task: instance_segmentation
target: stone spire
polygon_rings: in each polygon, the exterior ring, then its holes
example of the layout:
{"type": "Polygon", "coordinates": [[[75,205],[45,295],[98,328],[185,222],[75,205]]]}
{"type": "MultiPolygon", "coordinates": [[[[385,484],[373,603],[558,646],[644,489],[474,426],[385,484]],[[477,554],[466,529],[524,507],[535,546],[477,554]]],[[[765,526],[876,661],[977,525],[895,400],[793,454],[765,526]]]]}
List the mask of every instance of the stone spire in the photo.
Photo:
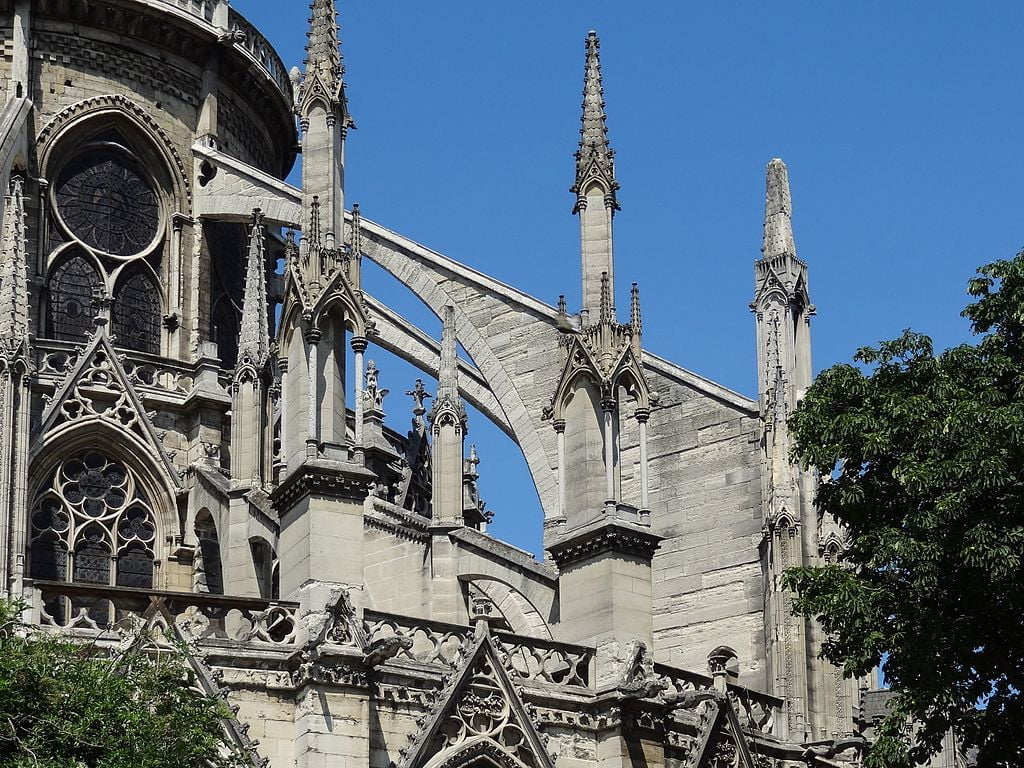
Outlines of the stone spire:
{"type": "Polygon", "coordinates": [[[250,241],[247,263],[241,327],[239,340],[238,359],[240,363],[247,362],[260,370],[269,359],[270,349],[268,301],[266,279],[266,261],[264,216],[258,207],[253,213],[250,241]]]}
{"type": "Polygon", "coordinates": [[[762,251],[765,258],[771,258],[781,256],[797,256],[792,224],[792,204],[787,166],[777,157],[768,164],[766,174],[766,195],[764,229],[762,251]]]}
{"type": "Polygon", "coordinates": [[[633,329],[633,332],[636,337],[642,336],[642,320],[639,288],[637,283],[633,283],[631,290],[631,304],[630,323],[633,329]]]}
{"type": "Polygon", "coordinates": [[[599,52],[600,44],[595,32],[591,31],[586,40],[586,58],[580,145],[576,155],[576,179],[571,191],[576,197],[573,213],[580,216],[582,268],[582,296],[581,319],[583,325],[598,322],[605,280],[607,279],[610,297],[614,295],[613,224],[614,213],[619,209],[617,197],[618,184],[615,178],[614,152],[609,145],[599,52]]]}
{"type": "Polygon", "coordinates": [[[343,74],[335,0],[314,0],[311,6],[304,73],[292,72],[296,93],[296,109],[302,130],[303,176],[303,236],[301,249],[304,281],[314,294],[329,278],[329,274],[338,264],[337,252],[344,238],[344,147],[347,131],[355,126],[349,116],[343,74]]]}
{"type": "Polygon", "coordinates": [[[459,422],[464,432],[466,424],[466,413],[459,394],[458,375],[457,342],[455,322],[455,306],[449,305],[443,308],[443,318],[441,347],[439,363],[438,391],[431,410],[430,421],[436,425],[446,412],[453,419],[459,422]]]}
{"type": "Polygon", "coordinates": [[[587,205],[584,201],[586,185],[596,177],[604,184],[609,206],[614,210],[620,210],[616,195],[619,185],[615,179],[614,164],[614,151],[609,144],[600,58],[600,42],[595,31],[590,31],[586,40],[586,59],[579,149],[576,154],[577,166],[575,183],[571,190],[578,195],[574,214],[587,205]]]}
{"type": "Polygon", "coordinates": [[[435,524],[460,526],[464,522],[463,493],[464,445],[467,423],[466,411],[459,395],[458,384],[455,315],[455,306],[447,305],[443,311],[443,325],[439,372],[438,392],[430,414],[433,441],[431,446],[432,490],[432,507],[435,524]]]}
{"type": "Polygon", "coordinates": [[[313,89],[319,90],[319,95],[325,97],[330,102],[344,106],[344,68],[340,48],[340,39],[335,0],[312,0],[306,50],[306,75],[304,96],[308,97],[313,89]]]}
{"type": "Polygon", "coordinates": [[[27,338],[29,330],[29,304],[27,282],[27,245],[25,225],[24,179],[16,175],[11,178],[9,193],[4,203],[4,211],[0,236],[0,313],[0,344],[9,345],[8,353],[15,354],[27,338]]]}
{"type": "Polygon", "coordinates": [[[616,317],[611,292],[610,278],[607,272],[602,273],[599,312],[599,322],[611,324],[616,322],[616,317]]]}

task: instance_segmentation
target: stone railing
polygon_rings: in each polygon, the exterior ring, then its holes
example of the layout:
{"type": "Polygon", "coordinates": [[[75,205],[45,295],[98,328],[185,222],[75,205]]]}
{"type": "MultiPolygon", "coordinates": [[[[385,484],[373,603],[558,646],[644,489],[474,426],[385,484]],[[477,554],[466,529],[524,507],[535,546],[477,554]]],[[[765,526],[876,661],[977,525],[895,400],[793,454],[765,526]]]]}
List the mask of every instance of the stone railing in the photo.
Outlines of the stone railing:
{"type": "Polygon", "coordinates": [[[172,622],[192,641],[219,640],[287,647],[295,645],[298,624],[296,616],[298,603],[195,593],[182,593],[57,582],[36,581],[34,607],[39,625],[70,634],[98,636],[134,628],[141,622],[148,627],[163,627],[172,622]]]}
{"type": "Polygon", "coordinates": [[[159,0],[160,3],[172,6],[182,11],[212,24],[215,17],[215,10],[222,0],[159,0]]]}
{"type": "MultiPolygon", "coordinates": [[[[553,641],[498,632],[495,636],[508,659],[509,672],[516,678],[562,685],[589,686],[592,679],[593,649],[553,641]]],[[[412,645],[399,651],[396,657],[425,664],[440,664],[451,667],[457,665],[462,659],[463,651],[472,638],[474,630],[470,627],[407,617],[367,610],[364,615],[369,644],[394,636],[411,639],[412,645]]]]}
{"type": "Polygon", "coordinates": [[[293,104],[293,89],[289,73],[276,51],[262,34],[243,16],[234,9],[229,8],[229,29],[237,38],[235,45],[245,50],[248,54],[271,78],[285,96],[289,105],[293,104]]]}
{"type": "Polygon", "coordinates": [[[368,644],[394,636],[411,639],[412,647],[400,649],[396,658],[427,664],[442,664],[446,666],[455,666],[462,659],[462,651],[474,631],[469,627],[407,617],[367,610],[364,615],[368,644]]]}
{"type": "Polygon", "coordinates": [[[229,42],[240,52],[260,67],[277,86],[290,107],[293,102],[293,91],[288,72],[278,54],[259,30],[240,13],[228,5],[227,0],[148,0],[152,5],[173,7],[208,24],[219,34],[229,36],[224,39],[229,42]]]}
{"type": "Polygon", "coordinates": [[[535,638],[524,637],[507,633],[498,633],[499,640],[504,651],[508,654],[511,671],[519,678],[556,684],[589,687],[592,677],[592,666],[594,658],[594,650],[590,648],[535,638]]]}
{"type": "MultiPolygon", "coordinates": [[[[123,350],[120,355],[123,368],[132,385],[142,394],[165,395],[180,399],[193,393],[203,371],[195,366],[130,350],[123,350]]],[[[38,340],[35,345],[38,376],[49,384],[55,385],[62,381],[78,362],[81,346],[72,343],[50,340],[38,340]]],[[[230,373],[218,371],[209,379],[216,392],[229,394],[231,380],[230,373]]]]}
{"type": "MultiPolygon", "coordinates": [[[[771,733],[783,704],[782,700],[769,694],[753,691],[743,686],[729,683],[727,689],[729,698],[737,715],[740,726],[753,731],[771,733]]],[[[716,681],[711,676],[671,667],[667,665],[656,663],[654,669],[656,678],[667,685],[663,694],[669,696],[687,691],[714,690],[716,681]]]]}

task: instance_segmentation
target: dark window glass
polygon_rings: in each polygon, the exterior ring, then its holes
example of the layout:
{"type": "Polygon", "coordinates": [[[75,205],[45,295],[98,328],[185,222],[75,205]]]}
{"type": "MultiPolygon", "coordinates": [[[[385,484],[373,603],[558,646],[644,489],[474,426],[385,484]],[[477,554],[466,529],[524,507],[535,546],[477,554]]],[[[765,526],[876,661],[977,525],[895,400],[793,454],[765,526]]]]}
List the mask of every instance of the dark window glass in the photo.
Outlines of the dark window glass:
{"type": "Polygon", "coordinates": [[[34,580],[63,581],[67,578],[67,546],[57,537],[48,533],[33,541],[32,545],[30,573],[34,580]]]}
{"type": "Polygon", "coordinates": [[[117,570],[117,586],[145,589],[153,589],[154,559],[152,555],[141,545],[136,544],[121,553],[118,559],[117,570]]]}
{"type": "Polygon", "coordinates": [[[112,329],[117,346],[146,353],[160,354],[160,328],[161,306],[158,288],[148,276],[138,267],[129,271],[118,283],[114,296],[114,304],[112,310],[112,329]]]}
{"type": "Polygon", "coordinates": [[[49,301],[48,310],[49,318],[48,322],[49,334],[53,339],[80,342],[94,331],[94,318],[96,314],[96,300],[101,284],[99,276],[92,264],[83,256],[75,255],[61,263],[52,273],[47,284],[49,301]]]}
{"type": "Polygon", "coordinates": [[[134,162],[118,150],[103,148],[91,151],[70,162],[58,179],[55,196],[58,213],[70,231],[84,243],[105,253],[117,256],[130,256],[140,254],[152,244],[159,231],[159,203],[155,190],[134,162]]]}
{"type": "Polygon", "coordinates": [[[106,585],[110,585],[110,551],[102,540],[102,535],[99,531],[89,530],[75,549],[73,582],[80,583],[106,585]]]}

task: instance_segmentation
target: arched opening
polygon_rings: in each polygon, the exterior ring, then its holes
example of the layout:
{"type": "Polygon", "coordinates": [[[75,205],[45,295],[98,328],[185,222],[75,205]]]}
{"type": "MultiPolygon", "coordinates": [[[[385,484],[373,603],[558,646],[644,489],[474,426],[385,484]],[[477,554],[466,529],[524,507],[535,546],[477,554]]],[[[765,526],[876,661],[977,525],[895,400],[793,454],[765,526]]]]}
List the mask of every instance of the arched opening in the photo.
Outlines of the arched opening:
{"type": "Polygon", "coordinates": [[[254,537],[249,540],[257,584],[261,597],[268,599],[279,599],[279,573],[278,562],[275,551],[270,543],[261,537],[254,537]]]}
{"type": "Polygon", "coordinates": [[[196,591],[212,594],[224,594],[223,574],[220,543],[216,526],[210,511],[202,508],[196,515],[195,530],[198,545],[195,562],[196,591]]]}
{"type": "MultiPolygon", "coordinates": [[[[99,451],[89,450],[59,463],[34,497],[29,548],[29,571],[36,580],[65,581],[101,587],[117,586],[151,590],[155,583],[157,527],[155,515],[147,494],[137,475],[126,464],[99,451]]],[[[77,597],[71,607],[74,616],[83,608],[92,620],[102,625],[108,623],[112,614],[106,598],[77,597]]],[[[45,607],[53,619],[61,623],[69,619],[63,599],[57,599],[45,607]]]]}
{"type": "Polygon", "coordinates": [[[137,351],[152,354],[160,354],[160,334],[161,302],[159,288],[141,264],[134,264],[126,269],[118,280],[114,293],[114,302],[112,308],[112,331],[118,346],[137,351]]]}
{"type": "Polygon", "coordinates": [[[103,281],[93,261],[80,251],[72,251],[70,255],[61,260],[51,272],[46,284],[47,302],[46,330],[48,336],[54,339],[79,343],[92,333],[103,281]]]}
{"type": "MultiPolygon", "coordinates": [[[[605,432],[599,394],[594,386],[582,377],[575,381],[563,404],[562,412],[565,423],[565,487],[563,495],[565,505],[563,514],[575,524],[582,524],[599,515],[607,500],[605,461],[605,432]]],[[[614,433],[610,438],[615,439],[614,433]]]]}

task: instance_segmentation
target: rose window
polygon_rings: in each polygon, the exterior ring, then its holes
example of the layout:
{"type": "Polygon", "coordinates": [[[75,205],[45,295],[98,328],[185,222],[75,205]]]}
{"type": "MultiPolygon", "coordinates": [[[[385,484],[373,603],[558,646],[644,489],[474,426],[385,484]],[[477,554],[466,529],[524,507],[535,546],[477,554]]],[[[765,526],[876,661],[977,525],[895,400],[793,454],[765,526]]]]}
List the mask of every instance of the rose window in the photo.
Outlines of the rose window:
{"type": "Polygon", "coordinates": [[[92,248],[114,256],[126,257],[141,254],[152,244],[159,232],[160,217],[158,197],[153,187],[135,163],[118,150],[109,148],[95,150],[72,161],[64,170],[58,180],[55,198],[58,213],[72,235],[92,248]]]}

